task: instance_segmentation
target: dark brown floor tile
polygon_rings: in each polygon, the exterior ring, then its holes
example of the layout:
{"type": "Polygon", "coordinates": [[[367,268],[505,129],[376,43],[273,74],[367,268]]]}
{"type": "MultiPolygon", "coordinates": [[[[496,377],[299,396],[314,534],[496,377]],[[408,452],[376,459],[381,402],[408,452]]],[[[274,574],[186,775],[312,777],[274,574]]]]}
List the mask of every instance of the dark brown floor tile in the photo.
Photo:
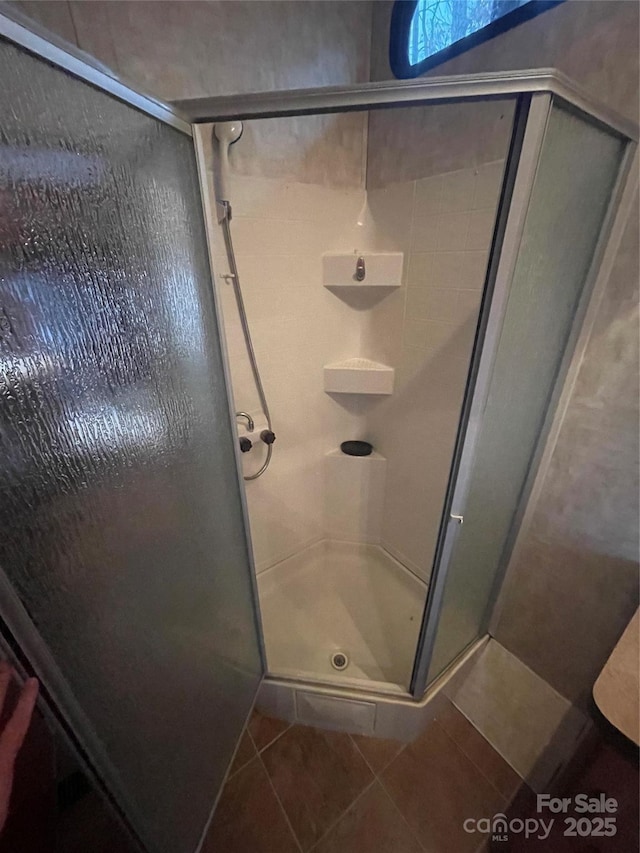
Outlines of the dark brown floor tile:
{"type": "Polygon", "coordinates": [[[520,786],[524,784],[521,778],[459,710],[451,703],[447,703],[437,717],[439,723],[459,747],[482,772],[497,789],[509,800],[513,797],[520,786]]]}
{"type": "Polygon", "coordinates": [[[246,729],[243,733],[230,770],[230,776],[233,775],[257,755],[256,749],[250,736],[246,729]]]}
{"type": "Polygon", "coordinates": [[[294,725],[263,752],[262,757],[275,788],[301,845],[305,851],[320,838],[374,778],[364,759],[348,735],[340,732],[330,732],[294,725]]]}
{"type": "Polygon", "coordinates": [[[248,727],[256,747],[260,752],[290,727],[290,723],[264,715],[258,709],[254,709],[248,727]]]}
{"type": "Polygon", "coordinates": [[[381,776],[384,785],[424,847],[442,853],[469,853],[478,847],[483,839],[478,834],[465,832],[463,824],[469,818],[492,817],[495,813],[504,811],[505,801],[470,760],[453,742],[437,722],[430,724],[418,740],[406,747],[391,763],[381,776]]]}
{"type": "Polygon", "coordinates": [[[261,761],[257,757],[227,781],[202,849],[202,853],[277,853],[299,853],[297,845],[271,786],[261,761]]]}
{"type": "Polygon", "coordinates": [[[371,737],[360,735],[352,735],[352,738],[369,765],[375,773],[381,772],[401,750],[405,744],[397,740],[371,737]]]}
{"type": "Polygon", "coordinates": [[[377,780],[373,786],[362,795],[314,849],[314,853],[420,853],[421,849],[415,840],[407,825],[377,780]]]}

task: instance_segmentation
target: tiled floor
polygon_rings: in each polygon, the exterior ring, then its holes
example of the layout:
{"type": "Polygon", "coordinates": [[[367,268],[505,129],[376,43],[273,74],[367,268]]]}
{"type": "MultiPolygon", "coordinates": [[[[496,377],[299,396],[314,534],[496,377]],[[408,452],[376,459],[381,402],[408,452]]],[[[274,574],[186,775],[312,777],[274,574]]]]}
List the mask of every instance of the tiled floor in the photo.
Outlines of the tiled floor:
{"type": "Polygon", "coordinates": [[[472,853],[481,848],[484,838],[463,831],[465,818],[486,817],[504,811],[523,782],[455,707],[449,703],[413,744],[350,735],[283,723],[255,713],[244,736],[203,849],[204,853],[366,853],[472,853]]]}
{"type": "MultiPolygon", "coordinates": [[[[558,816],[550,833],[539,839],[513,831],[506,841],[502,838],[489,841],[463,832],[463,819],[502,812],[521,824],[540,818],[534,794],[458,710],[446,703],[435,720],[413,744],[333,733],[284,723],[255,713],[244,735],[204,848],[206,853],[442,853],[637,853],[640,828],[638,749],[598,716],[595,727],[548,792],[553,796],[574,798],[579,792],[595,798],[602,794],[616,801],[615,836],[566,836],[564,815],[558,816]]],[[[133,853],[134,848],[104,800],[88,787],[67,786],[57,805],[52,744],[42,718],[36,715],[17,763],[9,818],[0,839],[0,853],[133,853]]],[[[568,816],[585,817],[570,809],[568,816]]]]}

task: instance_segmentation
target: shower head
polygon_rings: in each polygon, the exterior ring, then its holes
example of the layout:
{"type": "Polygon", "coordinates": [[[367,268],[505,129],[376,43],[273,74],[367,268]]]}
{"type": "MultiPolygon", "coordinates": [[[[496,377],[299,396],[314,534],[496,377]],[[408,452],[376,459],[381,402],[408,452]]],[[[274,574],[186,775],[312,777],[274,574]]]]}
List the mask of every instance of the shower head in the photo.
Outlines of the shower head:
{"type": "Polygon", "coordinates": [[[218,216],[220,222],[225,217],[230,215],[229,195],[227,185],[227,179],[229,171],[229,148],[241,137],[243,130],[243,124],[239,121],[215,123],[213,130],[213,139],[217,142],[218,162],[215,178],[216,197],[220,208],[218,216]]]}
{"type": "Polygon", "coordinates": [[[239,140],[243,132],[243,124],[239,121],[228,121],[214,124],[214,136],[219,143],[225,146],[229,146],[239,140]]]}

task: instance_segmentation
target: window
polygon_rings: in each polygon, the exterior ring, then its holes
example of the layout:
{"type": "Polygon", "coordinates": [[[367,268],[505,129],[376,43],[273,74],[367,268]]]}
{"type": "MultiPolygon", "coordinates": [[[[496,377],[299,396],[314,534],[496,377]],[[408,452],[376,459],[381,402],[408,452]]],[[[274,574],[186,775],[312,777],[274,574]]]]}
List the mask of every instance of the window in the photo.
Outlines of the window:
{"type": "Polygon", "coordinates": [[[474,46],[558,4],[560,0],[458,0],[396,0],[392,14],[390,52],[391,67],[395,76],[401,78],[414,77],[474,46]]]}

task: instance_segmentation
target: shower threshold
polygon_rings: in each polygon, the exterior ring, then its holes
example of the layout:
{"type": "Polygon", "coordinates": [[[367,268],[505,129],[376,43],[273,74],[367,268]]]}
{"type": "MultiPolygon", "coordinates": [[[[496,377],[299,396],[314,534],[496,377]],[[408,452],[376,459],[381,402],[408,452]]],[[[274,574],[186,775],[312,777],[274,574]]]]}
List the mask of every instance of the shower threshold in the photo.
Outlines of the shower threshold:
{"type": "Polygon", "coordinates": [[[374,691],[407,694],[427,590],[426,585],[378,545],[321,540],[257,575],[269,675],[290,679],[320,682],[374,691]],[[347,658],[347,665],[336,669],[336,653],[347,658]]]}

